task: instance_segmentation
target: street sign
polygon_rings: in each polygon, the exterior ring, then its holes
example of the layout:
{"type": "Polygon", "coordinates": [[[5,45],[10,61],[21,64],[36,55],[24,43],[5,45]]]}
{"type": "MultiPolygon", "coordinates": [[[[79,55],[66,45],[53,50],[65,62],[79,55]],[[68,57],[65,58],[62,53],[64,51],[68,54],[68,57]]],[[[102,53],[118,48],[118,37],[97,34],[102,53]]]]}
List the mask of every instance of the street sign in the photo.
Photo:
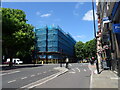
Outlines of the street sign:
{"type": "Polygon", "coordinates": [[[108,21],[110,19],[107,17],[103,17],[102,21],[103,20],[104,21],[108,21]]]}
{"type": "Polygon", "coordinates": [[[113,33],[120,33],[120,24],[113,24],[113,33]]]}

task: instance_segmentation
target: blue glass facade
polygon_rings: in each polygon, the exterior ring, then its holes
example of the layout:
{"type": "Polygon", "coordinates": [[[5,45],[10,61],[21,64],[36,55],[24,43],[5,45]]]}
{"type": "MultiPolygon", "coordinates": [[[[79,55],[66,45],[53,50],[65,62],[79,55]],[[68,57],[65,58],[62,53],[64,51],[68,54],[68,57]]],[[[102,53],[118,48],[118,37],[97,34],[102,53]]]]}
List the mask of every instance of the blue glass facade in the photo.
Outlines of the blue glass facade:
{"type": "Polygon", "coordinates": [[[46,27],[42,27],[38,29],[35,29],[37,41],[37,44],[36,45],[38,50],[36,51],[40,53],[39,56],[41,58],[46,58],[46,53],[45,55],[46,51],[48,53],[47,57],[49,58],[47,59],[60,59],[64,58],[62,56],[64,55],[70,57],[74,57],[74,46],[76,42],[70,35],[70,34],[65,33],[59,26],[44,26],[46,27]]]}

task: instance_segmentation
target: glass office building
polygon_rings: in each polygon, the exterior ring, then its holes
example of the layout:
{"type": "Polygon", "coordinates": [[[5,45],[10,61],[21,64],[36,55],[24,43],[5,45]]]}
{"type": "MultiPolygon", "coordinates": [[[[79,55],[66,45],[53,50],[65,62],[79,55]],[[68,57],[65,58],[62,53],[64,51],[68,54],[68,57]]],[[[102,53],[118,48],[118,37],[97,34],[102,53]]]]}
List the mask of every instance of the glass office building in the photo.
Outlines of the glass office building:
{"type": "Polygon", "coordinates": [[[73,61],[71,62],[74,62],[73,57],[74,59],[74,46],[76,42],[69,33],[65,33],[59,26],[44,26],[46,27],[41,27],[37,29],[35,29],[36,35],[36,40],[37,56],[39,59],[40,60],[44,60],[46,62],[48,61],[49,63],[55,61],[53,62],[57,63],[66,58],[67,57],[73,61]]]}

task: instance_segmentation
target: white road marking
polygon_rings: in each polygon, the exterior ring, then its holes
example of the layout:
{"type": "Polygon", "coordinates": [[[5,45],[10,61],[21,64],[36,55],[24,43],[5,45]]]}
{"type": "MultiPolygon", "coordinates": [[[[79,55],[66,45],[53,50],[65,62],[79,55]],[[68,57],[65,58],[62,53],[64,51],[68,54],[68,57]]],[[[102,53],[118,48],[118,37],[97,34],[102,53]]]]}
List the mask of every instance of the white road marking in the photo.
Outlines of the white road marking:
{"type": "Polygon", "coordinates": [[[86,69],[83,70],[86,72],[86,69]]]}
{"type": "Polygon", "coordinates": [[[42,72],[45,73],[47,72],[42,72]]]}
{"type": "Polygon", "coordinates": [[[31,77],[34,77],[36,75],[31,75],[31,77]]]}
{"type": "Polygon", "coordinates": [[[93,88],[92,84],[93,82],[93,78],[92,80],[93,76],[93,71],[91,71],[90,83],[90,88],[93,88]]]}
{"type": "Polygon", "coordinates": [[[22,87],[20,88],[32,88],[38,86],[47,82],[57,77],[60,73],[59,71],[57,74],[53,74],[53,75],[47,77],[37,81],[29,84],[22,87]]]}
{"type": "Polygon", "coordinates": [[[90,83],[90,87],[91,89],[90,90],[93,88],[92,84],[93,82],[93,78],[92,80],[93,76],[93,71],[91,67],[90,69],[90,64],[88,64],[88,67],[91,72],[90,83]]]}
{"type": "Polygon", "coordinates": [[[68,72],[71,73],[76,73],[74,72],[68,72]]]}
{"type": "Polygon", "coordinates": [[[72,71],[75,71],[73,68],[72,71]]]}
{"type": "Polygon", "coordinates": [[[22,77],[24,78],[20,78],[22,79],[26,79],[28,77],[22,77]]]}
{"type": "Polygon", "coordinates": [[[11,81],[7,82],[10,83],[17,81],[15,80],[13,80],[11,81]]]}
{"type": "Polygon", "coordinates": [[[76,68],[79,72],[80,72],[80,69],[76,68]]]}
{"type": "Polygon", "coordinates": [[[68,64],[71,66],[72,66],[72,64],[68,64]]]}
{"type": "Polygon", "coordinates": [[[109,79],[120,79],[120,78],[116,77],[112,77],[109,79]]]}
{"type": "Polygon", "coordinates": [[[8,73],[0,74],[0,76],[10,74],[17,73],[21,71],[15,71],[13,72],[8,73]]]}

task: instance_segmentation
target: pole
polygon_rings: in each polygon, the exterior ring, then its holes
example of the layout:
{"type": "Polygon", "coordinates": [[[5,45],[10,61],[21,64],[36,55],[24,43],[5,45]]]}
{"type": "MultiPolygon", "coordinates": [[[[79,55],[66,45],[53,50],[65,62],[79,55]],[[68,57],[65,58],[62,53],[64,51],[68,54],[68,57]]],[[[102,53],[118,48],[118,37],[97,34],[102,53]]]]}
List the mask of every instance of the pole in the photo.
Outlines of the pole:
{"type": "MultiPolygon", "coordinates": [[[[94,6],[94,0],[92,0],[92,4],[93,14],[93,18],[94,28],[94,32],[95,40],[97,43],[96,32],[96,28],[95,23],[95,19],[94,6]]],[[[98,58],[96,61],[96,66],[97,72],[99,75],[99,69],[98,58]]]]}
{"type": "MultiPolygon", "coordinates": [[[[60,67],[62,67],[62,59],[64,58],[60,59],[60,67]]],[[[62,48],[61,51],[61,58],[63,56],[62,52],[62,48]]]]}
{"type": "Polygon", "coordinates": [[[46,64],[48,64],[48,54],[47,56],[48,48],[48,29],[46,25],[46,64]]]}

